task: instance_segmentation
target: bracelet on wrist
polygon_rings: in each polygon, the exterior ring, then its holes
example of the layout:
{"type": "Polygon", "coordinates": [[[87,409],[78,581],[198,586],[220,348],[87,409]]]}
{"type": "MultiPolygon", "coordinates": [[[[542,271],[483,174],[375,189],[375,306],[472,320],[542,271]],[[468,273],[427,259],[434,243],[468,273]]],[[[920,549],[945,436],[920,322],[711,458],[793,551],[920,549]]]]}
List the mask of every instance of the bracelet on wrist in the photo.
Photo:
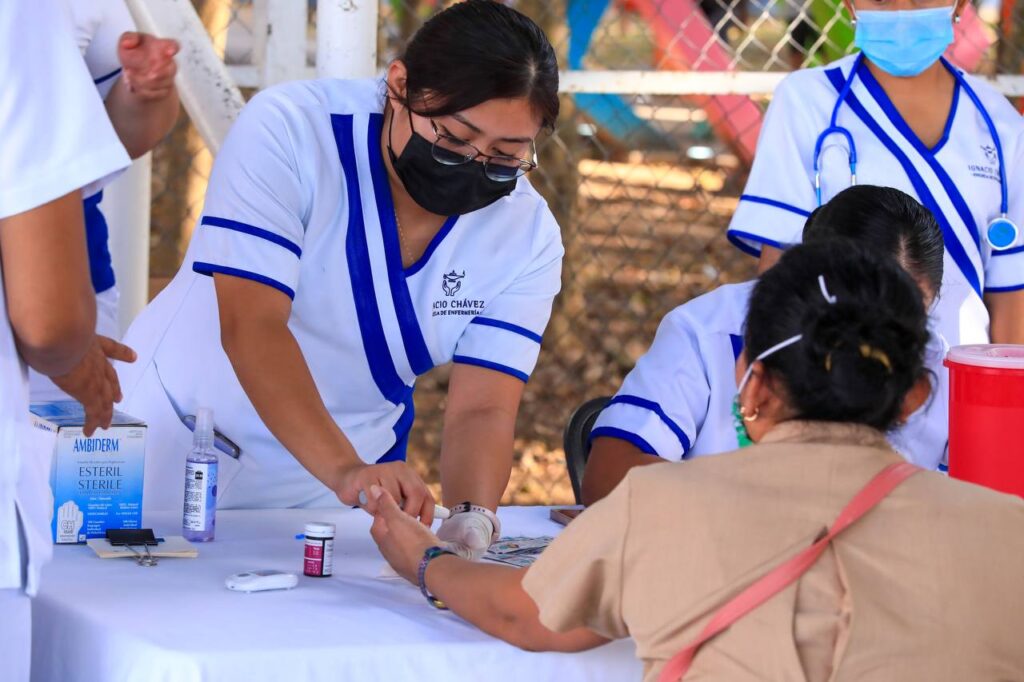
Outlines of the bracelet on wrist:
{"type": "Polygon", "coordinates": [[[421,592],[430,604],[436,608],[442,610],[448,610],[448,607],[439,599],[430,593],[425,583],[425,579],[427,567],[432,560],[443,555],[450,555],[457,556],[453,551],[437,546],[432,546],[425,551],[418,568],[418,584],[421,592]]]}

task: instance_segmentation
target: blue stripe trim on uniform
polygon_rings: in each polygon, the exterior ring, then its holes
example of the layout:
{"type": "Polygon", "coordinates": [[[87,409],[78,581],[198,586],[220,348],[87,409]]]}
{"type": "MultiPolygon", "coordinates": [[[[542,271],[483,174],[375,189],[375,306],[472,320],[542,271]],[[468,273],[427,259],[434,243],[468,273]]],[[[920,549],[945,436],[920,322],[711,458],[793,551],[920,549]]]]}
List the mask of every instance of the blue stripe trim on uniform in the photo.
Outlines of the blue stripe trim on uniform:
{"type": "Polygon", "coordinates": [[[738,360],[744,346],[744,340],[742,335],[734,334],[729,333],[729,336],[734,357],[734,360],[738,360]]]}
{"type": "Polygon", "coordinates": [[[763,246],[766,245],[781,250],[786,250],[789,246],[756,234],[738,230],[728,230],[726,234],[727,239],[735,246],[744,252],[755,257],[760,257],[761,250],[749,244],[744,240],[752,241],[763,246]]]}
{"type": "Polygon", "coordinates": [[[407,387],[395,368],[377,306],[362,209],[360,186],[354,148],[353,115],[331,114],[331,123],[345,180],[348,202],[348,216],[345,248],[352,295],[362,342],[371,375],[384,398],[396,404],[402,400],[407,387]]]}
{"type": "Polygon", "coordinates": [[[113,71],[93,81],[95,85],[98,85],[117,76],[122,72],[122,68],[119,67],[113,71]]]}
{"type": "Polygon", "coordinates": [[[99,206],[104,194],[100,191],[83,200],[83,217],[91,284],[95,293],[101,293],[115,287],[116,281],[109,245],[109,230],[107,221],[99,206]]]}
{"type": "Polygon", "coordinates": [[[201,225],[222,228],[254,236],[273,243],[284,248],[300,258],[302,254],[302,248],[290,240],[276,233],[238,221],[212,216],[202,216],[201,225]]]}
{"type": "Polygon", "coordinates": [[[602,426],[593,429],[590,433],[588,442],[592,443],[594,439],[602,437],[616,438],[630,443],[646,454],[658,456],[657,452],[647,441],[637,434],[626,430],[615,427],[602,426]]]}
{"type": "Polygon", "coordinates": [[[193,262],[193,271],[199,274],[210,276],[214,274],[223,274],[250,280],[266,285],[278,290],[287,295],[290,299],[294,299],[295,293],[290,287],[278,281],[264,275],[241,269],[204,262],[193,262]]]}
{"type": "Polygon", "coordinates": [[[515,368],[498,363],[473,357],[459,355],[455,355],[452,360],[454,363],[471,365],[493,370],[512,376],[526,383],[529,379],[529,375],[515,368]]]}
{"type": "Polygon", "coordinates": [[[744,201],[762,204],[770,206],[794,213],[805,218],[810,216],[811,212],[787,203],[765,197],[754,195],[744,194],[740,196],[739,201],[744,201]]]}
{"type": "Polygon", "coordinates": [[[1024,284],[1005,287],[986,287],[985,292],[986,294],[991,293],[1008,293],[1017,291],[1024,290],[1024,284]]]}
{"type": "MultiPolygon", "coordinates": [[[[901,166],[912,184],[919,199],[932,213],[942,228],[946,249],[978,297],[982,296],[982,289],[979,276],[968,255],[945,215],[939,208],[927,185],[907,156],[882,129],[861,104],[853,92],[847,94],[846,103],[876,137],[892,154],[901,166]]],[[[839,68],[832,68],[825,72],[836,91],[841,93],[845,80],[839,68]]]]}
{"type": "Polygon", "coordinates": [[[952,102],[942,137],[932,148],[931,153],[936,156],[948,142],[956,115],[961,94],[961,85],[959,79],[954,79],[954,90],[952,102]]]}
{"type": "Polygon", "coordinates": [[[422,269],[429,261],[434,252],[448,235],[458,220],[459,215],[448,217],[439,230],[432,239],[419,259],[413,264],[405,270],[405,275],[409,277],[414,275],[422,269]]]}
{"type": "Polygon", "coordinates": [[[383,116],[379,114],[371,114],[368,123],[367,148],[375,202],[384,245],[386,266],[391,295],[405,351],[411,368],[416,375],[422,375],[435,366],[424,339],[403,271],[402,252],[390,187],[380,148],[383,116]]]}
{"type": "MultiPolygon", "coordinates": [[[[972,238],[976,247],[980,247],[980,235],[972,213],[966,202],[945,170],[936,158],[933,150],[928,149],[908,125],[896,109],[863,60],[858,61],[858,74],[870,94],[896,128],[921,156],[933,171],[950,199],[972,238]]],[[[941,60],[947,69],[951,68],[945,60],[941,60]]]]}
{"type": "Polygon", "coordinates": [[[475,324],[497,328],[512,332],[531,340],[539,344],[542,342],[542,336],[524,327],[507,322],[490,318],[476,316],[470,320],[470,324],[475,324]]]}
{"type": "Polygon", "coordinates": [[[409,386],[406,397],[402,399],[401,403],[405,408],[403,412],[392,428],[395,434],[396,439],[394,444],[386,453],[376,460],[377,464],[395,461],[405,461],[407,457],[407,452],[410,434],[415,417],[415,407],[413,397],[414,387],[409,386]]]}
{"type": "Polygon", "coordinates": [[[690,450],[691,446],[690,440],[684,431],[671,419],[660,405],[653,401],[637,396],[625,394],[621,394],[613,397],[606,406],[606,408],[616,404],[626,404],[648,410],[655,413],[661,420],[678,439],[683,449],[684,455],[690,450]]]}
{"type": "Polygon", "coordinates": [[[1024,252],[1024,245],[1000,251],[993,250],[991,254],[994,257],[1012,255],[1024,252]]]}

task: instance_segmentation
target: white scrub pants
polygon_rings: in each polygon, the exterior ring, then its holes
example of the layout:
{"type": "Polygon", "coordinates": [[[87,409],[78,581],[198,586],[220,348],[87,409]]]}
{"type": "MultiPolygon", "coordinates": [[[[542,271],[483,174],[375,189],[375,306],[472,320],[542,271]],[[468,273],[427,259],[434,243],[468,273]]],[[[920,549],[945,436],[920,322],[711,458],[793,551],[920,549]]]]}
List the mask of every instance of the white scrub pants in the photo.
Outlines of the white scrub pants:
{"type": "MultiPolygon", "coordinates": [[[[11,682],[29,682],[30,674],[32,625],[31,620],[31,601],[22,588],[16,589],[0,589],[0,670],[3,670],[2,679],[11,682]]],[[[28,554],[24,536],[19,520],[18,526],[20,550],[19,554],[22,566],[22,583],[25,583],[28,554]]]]}
{"type": "MultiPolygon", "coordinates": [[[[96,305],[97,309],[96,328],[96,333],[116,340],[120,339],[119,310],[118,312],[119,294],[116,286],[96,295],[96,305]]],[[[71,398],[54,384],[48,377],[30,369],[29,374],[31,402],[44,402],[60,400],[70,400],[71,398]]]]}

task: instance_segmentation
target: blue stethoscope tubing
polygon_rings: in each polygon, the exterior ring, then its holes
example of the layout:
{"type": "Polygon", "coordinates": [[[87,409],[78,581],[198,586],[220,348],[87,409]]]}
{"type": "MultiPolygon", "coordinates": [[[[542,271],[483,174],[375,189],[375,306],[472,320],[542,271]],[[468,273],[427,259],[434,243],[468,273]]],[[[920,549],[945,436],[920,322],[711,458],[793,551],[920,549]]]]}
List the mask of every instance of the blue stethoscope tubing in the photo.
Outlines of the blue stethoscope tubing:
{"type": "MultiPolygon", "coordinates": [[[[951,72],[981,115],[988,129],[997,154],[1001,197],[1000,215],[989,222],[986,234],[986,239],[993,250],[1002,251],[1013,247],[1019,236],[1020,231],[1016,223],[1008,217],[1008,185],[1001,142],[995,124],[976,94],[958,69],[950,68],[951,72]]],[[[818,207],[822,205],[821,169],[820,156],[824,146],[830,136],[839,134],[846,140],[848,147],[848,155],[851,179],[851,185],[857,185],[857,157],[856,148],[852,134],[848,129],[838,124],[838,114],[850,91],[859,65],[864,55],[859,55],[839,94],[831,115],[829,126],[821,132],[815,142],[813,164],[815,193],[818,207]]]]}

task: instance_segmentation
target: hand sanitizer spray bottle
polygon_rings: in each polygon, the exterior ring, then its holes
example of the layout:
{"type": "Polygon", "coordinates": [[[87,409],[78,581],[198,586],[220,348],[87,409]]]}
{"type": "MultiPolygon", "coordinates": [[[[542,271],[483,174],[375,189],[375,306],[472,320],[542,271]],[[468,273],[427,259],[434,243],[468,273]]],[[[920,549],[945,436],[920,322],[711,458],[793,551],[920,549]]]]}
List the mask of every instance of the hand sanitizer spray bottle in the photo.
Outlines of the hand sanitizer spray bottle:
{"type": "Polygon", "coordinates": [[[218,458],[214,450],[214,432],[213,411],[208,408],[198,408],[196,417],[192,452],[187,456],[183,519],[183,535],[187,540],[195,542],[208,542],[214,540],[218,469],[218,458]]]}

